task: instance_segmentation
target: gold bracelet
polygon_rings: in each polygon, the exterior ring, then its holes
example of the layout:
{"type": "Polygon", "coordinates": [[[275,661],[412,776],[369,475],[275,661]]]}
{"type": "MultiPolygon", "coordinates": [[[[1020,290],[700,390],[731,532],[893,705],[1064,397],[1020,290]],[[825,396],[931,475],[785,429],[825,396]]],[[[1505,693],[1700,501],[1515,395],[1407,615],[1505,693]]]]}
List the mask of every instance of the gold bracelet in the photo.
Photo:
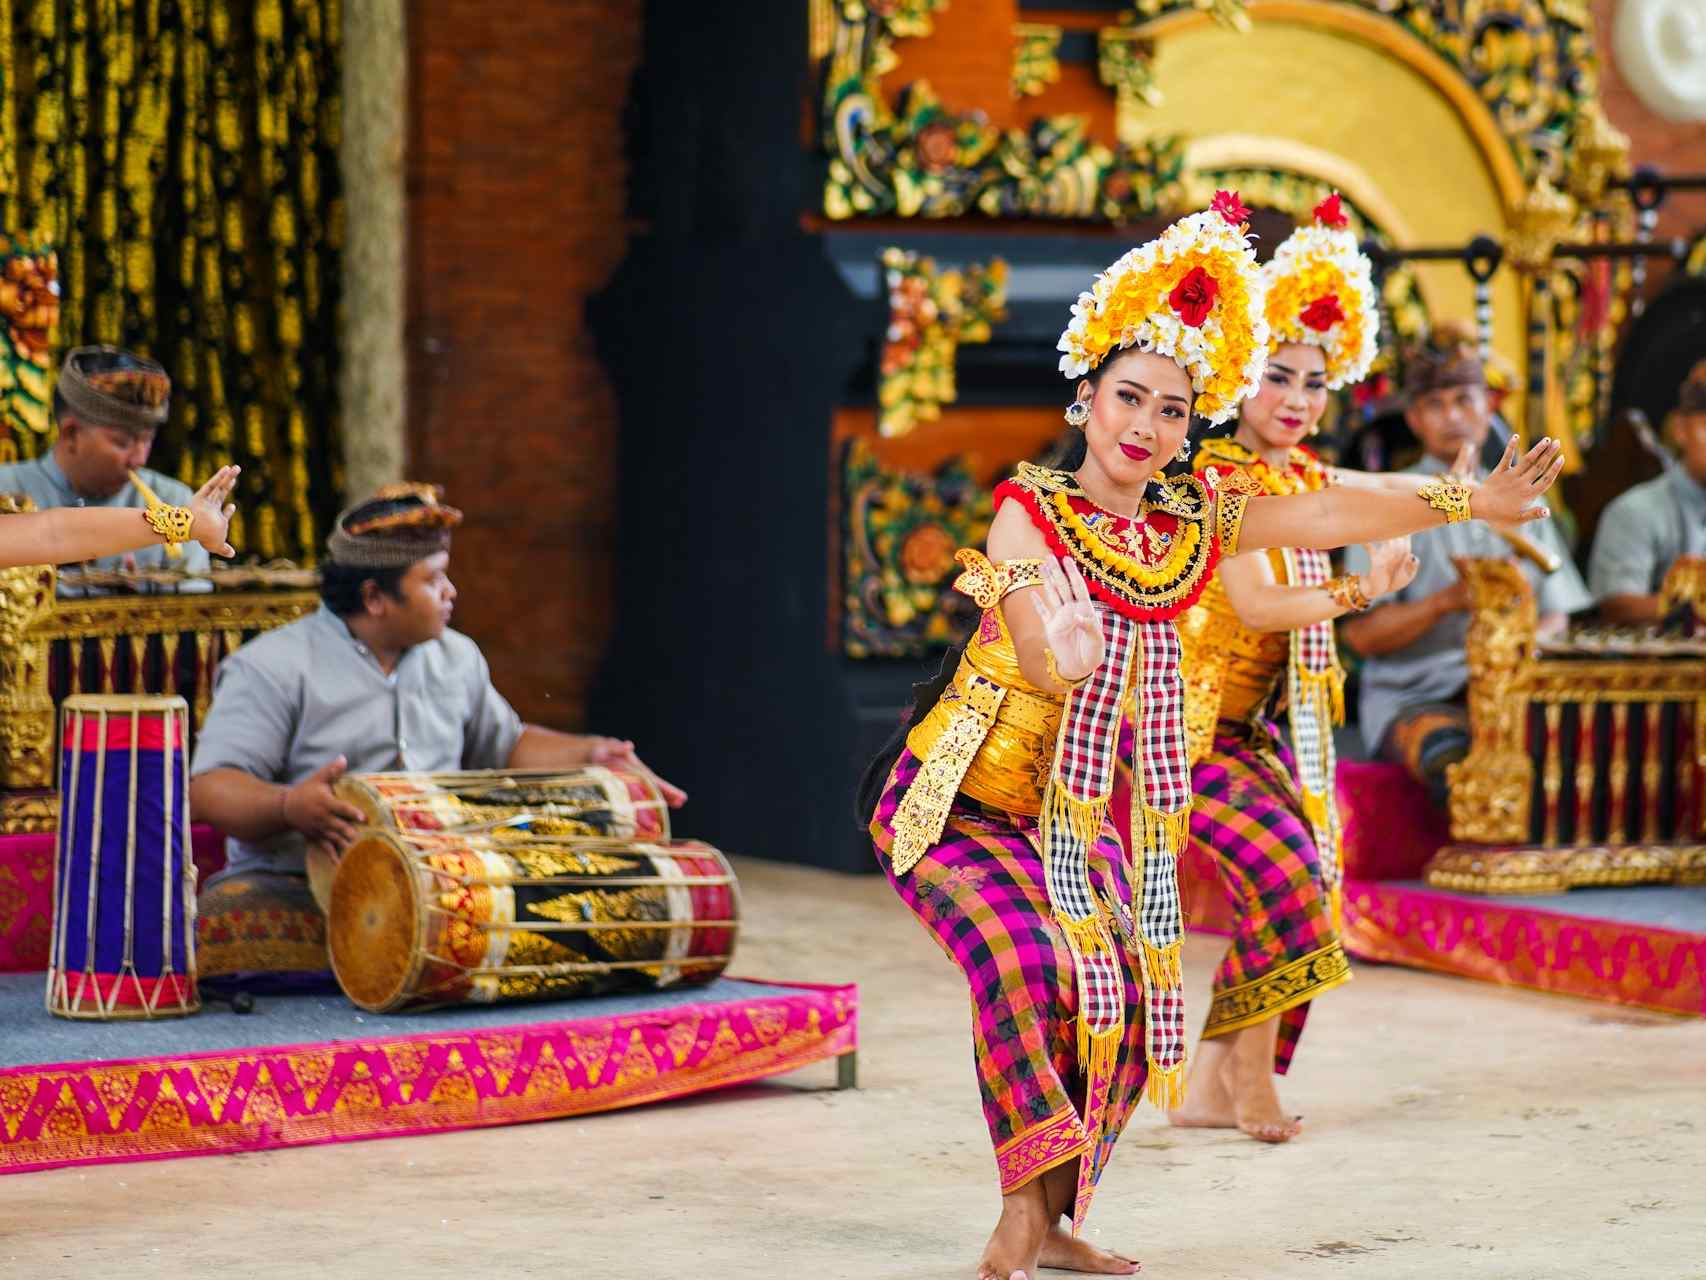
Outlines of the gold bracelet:
{"type": "Polygon", "coordinates": [[[1089,677],[1082,677],[1077,680],[1070,680],[1066,678],[1059,672],[1052,649],[1045,647],[1045,663],[1048,676],[1054,681],[1065,686],[1069,689],[1075,689],[1089,677]]]}
{"type": "Polygon", "coordinates": [[[153,531],[162,538],[167,546],[174,546],[191,541],[195,514],[188,508],[161,504],[148,507],[144,512],[145,520],[153,531]]]}
{"type": "Polygon", "coordinates": [[[1444,513],[1448,524],[1466,521],[1471,518],[1470,501],[1473,490],[1469,485],[1449,476],[1441,476],[1421,486],[1416,494],[1434,509],[1444,513]]]}
{"type": "Polygon", "coordinates": [[[1323,584],[1323,589],[1328,593],[1335,603],[1349,612],[1358,613],[1365,611],[1370,607],[1372,602],[1363,590],[1358,575],[1346,574],[1334,578],[1323,584]]]}

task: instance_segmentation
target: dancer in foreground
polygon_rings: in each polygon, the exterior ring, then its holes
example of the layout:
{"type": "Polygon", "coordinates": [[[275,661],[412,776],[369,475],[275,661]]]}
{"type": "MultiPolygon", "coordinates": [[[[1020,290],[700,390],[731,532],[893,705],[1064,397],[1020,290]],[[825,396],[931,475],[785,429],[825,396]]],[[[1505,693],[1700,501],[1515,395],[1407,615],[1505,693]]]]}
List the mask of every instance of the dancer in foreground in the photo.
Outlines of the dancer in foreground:
{"type": "Polygon", "coordinates": [[[1030,1278],[1038,1266],[1130,1275],[1138,1264],[1077,1238],[1100,1175],[1140,1094],[1171,1109],[1184,1091],[1184,1032],[1175,859],[1185,838],[1191,800],[1175,617],[1195,602],[1222,554],[1291,544],[1325,548],[1392,537],[1473,515],[1511,521],[1545,514],[1527,509],[1561,469],[1550,440],[1518,459],[1513,450],[1479,489],[1442,476],[1412,494],[1345,488],[1271,499],[1195,477],[1163,482],[1160,468],[1186,445],[1191,412],[1223,422],[1258,384],[1269,345],[1262,286],[1237,197],[1226,194],[1116,262],[1073,307],[1060,368],[1079,382],[1067,421],[1084,432],[1084,450],[1061,471],[1025,465],[998,489],[987,554],[963,549],[957,585],[984,609],[976,632],[955,666],[922,692],[904,736],[872,764],[863,792],[879,859],[899,894],[963,971],[972,989],[975,1057],[1003,1195],[1003,1211],[978,1269],[984,1280],[1030,1278]],[[1125,851],[1106,816],[1122,708],[1136,727],[1132,847],[1125,851]]]}
{"type": "MultiPolygon", "coordinates": [[[[1213,858],[1236,919],[1234,937],[1220,968],[1184,1104],[1169,1117],[1178,1126],[1236,1127],[1265,1142],[1288,1141],[1301,1125],[1282,1111],[1272,1076],[1287,1072],[1313,998],[1350,978],[1350,968],[1338,937],[1341,825],[1335,801],[1333,727],[1343,719],[1343,681],[1332,621],[1406,585],[1418,567],[1405,538],[1370,546],[1368,573],[1335,577],[1323,551],[1293,547],[1225,559],[1201,600],[1179,620],[1194,801],[1190,840],[1213,858]],[[1290,746],[1268,715],[1279,704],[1289,712],[1290,746]]],[[[1378,351],[1379,312],[1371,271],[1335,195],[1316,207],[1314,225],[1298,229],[1263,267],[1270,352],[1258,391],[1242,403],[1235,435],[1203,442],[1193,466],[1224,486],[1236,478],[1264,495],[1315,493],[1337,484],[1416,493],[1420,477],[1374,475],[1331,468],[1301,442],[1316,433],[1331,391],[1363,381],[1378,351]]]]}

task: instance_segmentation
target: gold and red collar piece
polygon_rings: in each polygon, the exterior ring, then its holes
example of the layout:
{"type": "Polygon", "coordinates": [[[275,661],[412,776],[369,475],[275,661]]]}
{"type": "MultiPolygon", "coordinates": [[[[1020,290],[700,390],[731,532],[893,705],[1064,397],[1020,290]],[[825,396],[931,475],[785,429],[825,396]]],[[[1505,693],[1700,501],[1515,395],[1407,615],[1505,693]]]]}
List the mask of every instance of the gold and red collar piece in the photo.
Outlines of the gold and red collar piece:
{"type": "Polygon", "coordinates": [[[1023,463],[1015,477],[1002,483],[995,491],[996,505],[1009,498],[1020,502],[1056,556],[1071,555],[1083,572],[1093,597],[1125,616],[1138,620],[1171,618],[1189,607],[1200,594],[1217,559],[1217,545],[1208,523],[1212,502],[1206,486],[1194,476],[1154,482],[1137,519],[1130,519],[1100,508],[1085,494],[1072,474],[1023,463]]]}
{"type": "Polygon", "coordinates": [[[1292,447],[1284,470],[1275,469],[1253,451],[1230,437],[1206,440],[1196,455],[1194,466],[1197,470],[1234,467],[1246,472],[1259,483],[1263,495],[1282,496],[1318,491],[1332,484],[1331,470],[1313,451],[1301,446],[1292,447]]]}

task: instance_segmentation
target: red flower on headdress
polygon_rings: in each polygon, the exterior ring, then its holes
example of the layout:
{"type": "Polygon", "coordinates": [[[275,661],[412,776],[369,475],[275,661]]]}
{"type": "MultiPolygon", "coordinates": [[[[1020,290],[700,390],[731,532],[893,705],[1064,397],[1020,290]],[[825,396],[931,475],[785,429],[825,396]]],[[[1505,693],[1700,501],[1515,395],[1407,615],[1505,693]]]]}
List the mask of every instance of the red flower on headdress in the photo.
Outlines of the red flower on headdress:
{"type": "Polygon", "coordinates": [[[1329,293],[1314,300],[1300,315],[1300,320],[1303,325],[1317,332],[1325,332],[1346,318],[1335,293],[1329,293]]]}
{"type": "Polygon", "coordinates": [[[1222,190],[1216,192],[1210,207],[1213,211],[1220,214],[1226,222],[1235,227],[1242,226],[1250,218],[1250,211],[1241,201],[1237,192],[1222,190]]]}
{"type": "Polygon", "coordinates": [[[1341,229],[1348,226],[1348,217],[1343,211],[1340,193],[1335,191],[1314,208],[1313,215],[1318,224],[1335,229],[1341,229]]]}
{"type": "Polygon", "coordinates": [[[1185,325],[1194,328],[1200,327],[1207,318],[1220,291],[1219,283],[1199,265],[1193,269],[1174,287],[1167,300],[1185,325]]]}

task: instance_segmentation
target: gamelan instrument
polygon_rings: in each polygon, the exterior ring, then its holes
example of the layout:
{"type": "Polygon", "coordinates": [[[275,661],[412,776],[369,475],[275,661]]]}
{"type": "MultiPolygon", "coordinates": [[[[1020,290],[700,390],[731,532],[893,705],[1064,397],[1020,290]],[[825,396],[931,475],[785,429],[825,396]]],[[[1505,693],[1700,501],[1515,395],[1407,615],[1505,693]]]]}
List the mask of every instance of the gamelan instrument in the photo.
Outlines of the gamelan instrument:
{"type": "Polygon", "coordinates": [[[1534,593],[1516,565],[1504,560],[1461,558],[1456,563],[1471,592],[1473,612],[1467,643],[1471,752],[1449,772],[1452,843],[1435,855],[1423,874],[1436,887],[1487,893],[1547,893],[1574,887],[1659,882],[1706,883],[1706,639],[1645,633],[1580,631],[1557,643],[1536,641],[1538,614],[1534,593]]]}
{"type": "Polygon", "coordinates": [[[494,831],[454,833],[369,828],[339,859],[331,889],[328,933],[334,973],[351,1001],[372,1012],[461,1003],[487,1003],[652,990],[715,979],[729,963],[740,922],[736,880],[723,854],[703,843],[605,839],[537,834],[526,819],[494,831]]]}
{"type": "Polygon", "coordinates": [[[200,1007],[195,972],[195,871],[191,849],[188,797],[188,706],[180,696],[80,694],[64,701],[60,786],[60,824],[55,863],[53,926],[46,995],[46,1009],[65,1018],[135,1019],[194,1013],[200,1007]]]}
{"type": "Polygon", "coordinates": [[[653,779],[642,773],[591,766],[574,770],[501,770],[364,774],[346,776],[335,786],[339,796],[362,811],[369,826],[408,832],[436,832],[488,828],[525,818],[545,834],[657,840],[670,837],[669,809],[653,779]]]}

